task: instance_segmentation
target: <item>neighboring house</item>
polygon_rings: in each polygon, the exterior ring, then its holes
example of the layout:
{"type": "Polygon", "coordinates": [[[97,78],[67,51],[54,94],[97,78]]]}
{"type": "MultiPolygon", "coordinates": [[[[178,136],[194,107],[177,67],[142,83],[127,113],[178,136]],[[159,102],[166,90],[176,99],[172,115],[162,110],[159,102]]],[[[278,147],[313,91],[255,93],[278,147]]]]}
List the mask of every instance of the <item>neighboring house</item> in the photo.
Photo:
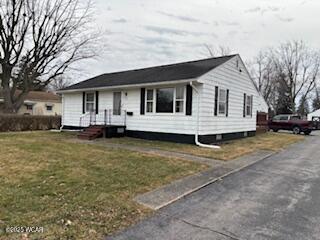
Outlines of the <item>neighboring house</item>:
{"type": "Polygon", "coordinates": [[[256,129],[256,112],[268,112],[268,107],[257,90],[244,64],[239,55],[227,56],[142,69],[106,74],[101,75],[60,90],[63,105],[62,114],[62,125],[66,128],[74,128],[85,127],[91,124],[124,124],[126,128],[126,135],[133,137],[191,143],[195,143],[195,136],[198,135],[200,142],[207,143],[255,135],[256,129]]]}
{"type": "MultiPolygon", "coordinates": [[[[20,108],[18,112],[18,114],[25,115],[61,115],[61,97],[51,92],[34,91],[30,91],[32,92],[29,92],[23,104],[20,108]]],[[[3,108],[3,96],[0,90],[0,113],[3,108]]],[[[16,93],[17,95],[21,92],[17,89],[16,93]]]]}
{"type": "Polygon", "coordinates": [[[317,110],[313,112],[308,114],[307,119],[308,117],[308,121],[320,121],[320,109],[317,110]]]}

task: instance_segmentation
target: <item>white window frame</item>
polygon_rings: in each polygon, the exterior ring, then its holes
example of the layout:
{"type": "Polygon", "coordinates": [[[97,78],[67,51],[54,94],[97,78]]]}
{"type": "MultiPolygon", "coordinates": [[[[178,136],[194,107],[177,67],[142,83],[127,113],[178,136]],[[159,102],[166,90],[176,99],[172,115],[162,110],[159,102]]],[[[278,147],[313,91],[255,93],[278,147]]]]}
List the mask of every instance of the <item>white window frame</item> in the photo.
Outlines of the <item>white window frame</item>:
{"type": "Polygon", "coordinates": [[[218,112],[217,111],[218,116],[226,116],[227,108],[227,89],[218,87],[218,112]],[[221,89],[223,91],[225,91],[225,101],[220,101],[220,95],[221,97],[220,93],[221,89]],[[222,113],[220,113],[220,103],[224,103],[225,109],[224,107],[224,112],[222,113]]]}
{"type": "Polygon", "coordinates": [[[251,117],[252,109],[253,105],[252,107],[252,102],[251,100],[253,99],[252,95],[248,95],[247,93],[246,97],[245,108],[246,118],[247,116],[251,117]],[[250,105],[248,105],[248,98],[250,102],[250,105]],[[249,113],[248,112],[248,106],[250,106],[249,113]]]}
{"type": "Polygon", "coordinates": [[[91,111],[88,111],[87,107],[87,103],[91,103],[89,104],[93,103],[93,107],[92,111],[94,112],[95,110],[95,106],[96,102],[95,104],[96,99],[95,92],[86,92],[85,95],[85,112],[88,113],[91,111]],[[93,94],[93,101],[87,101],[87,95],[89,94],[93,94]]]}
{"type": "Polygon", "coordinates": [[[145,114],[153,114],[155,111],[156,100],[155,97],[156,99],[155,93],[155,89],[148,88],[147,90],[146,88],[145,97],[145,114]],[[148,91],[152,91],[153,95],[153,99],[151,100],[149,100],[147,99],[148,91]],[[152,102],[152,111],[150,112],[146,111],[148,110],[147,105],[148,102],[152,102]]]}
{"type": "Polygon", "coordinates": [[[177,114],[185,114],[186,96],[186,86],[177,86],[175,87],[174,96],[174,113],[177,114]],[[177,88],[183,88],[183,98],[177,99],[177,88]],[[180,112],[176,112],[176,110],[177,102],[181,102],[183,103],[182,106],[182,111],[180,112]]]}
{"type": "Polygon", "coordinates": [[[186,86],[184,85],[180,85],[182,86],[166,86],[154,88],[150,88],[146,89],[145,96],[145,114],[148,115],[174,115],[184,115],[186,110],[185,104],[186,102],[186,86]],[[165,88],[170,88],[174,89],[173,94],[173,112],[169,112],[165,113],[156,112],[157,98],[157,90],[159,89],[163,89],[165,88]],[[176,97],[177,93],[177,89],[178,87],[182,87],[183,89],[183,99],[177,99],[176,97]],[[181,112],[176,112],[176,109],[177,101],[182,102],[183,102],[183,111],[181,112]],[[149,91],[152,90],[153,92],[153,100],[147,100],[147,91],[149,91]],[[147,109],[147,102],[153,102],[153,105],[152,112],[148,112],[147,109]]]}

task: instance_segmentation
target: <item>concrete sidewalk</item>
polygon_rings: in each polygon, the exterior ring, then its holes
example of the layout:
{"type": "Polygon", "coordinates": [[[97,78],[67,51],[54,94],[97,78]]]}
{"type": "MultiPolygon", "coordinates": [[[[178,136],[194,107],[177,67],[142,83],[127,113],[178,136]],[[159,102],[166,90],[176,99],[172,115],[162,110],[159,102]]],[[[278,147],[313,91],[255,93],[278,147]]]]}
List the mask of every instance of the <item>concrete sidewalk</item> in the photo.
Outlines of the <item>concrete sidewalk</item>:
{"type": "Polygon", "coordinates": [[[186,196],[230,174],[240,170],[259,161],[267,158],[272,155],[272,152],[266,151],[261,151],[230,161],[220,161],[216,165],[212,166],[209,170],[187,177],[180,179],[169,184],[147,193],[138,196],[134,200],[143,205],[154,210],[157,210],[186,196]]]}
{"type": "Polygon", "coordinates": [[[107,143],[103,142],[105,141],[95,140],[97,141],[88,141],[88,143],[95,144],[99,144],[99,145],[111,148],[116,148],[128,150],[133,151],[150,154],[157,155],[164,157],[168,157],[179,158],[184,160],[197,162],[208,165],[209,166],[215,166],[220,165],[223,161],[210,158],[203,157],[172,151],[163,150],[158,148],[150,147],[135,146],[123,144],[107,143]]]}

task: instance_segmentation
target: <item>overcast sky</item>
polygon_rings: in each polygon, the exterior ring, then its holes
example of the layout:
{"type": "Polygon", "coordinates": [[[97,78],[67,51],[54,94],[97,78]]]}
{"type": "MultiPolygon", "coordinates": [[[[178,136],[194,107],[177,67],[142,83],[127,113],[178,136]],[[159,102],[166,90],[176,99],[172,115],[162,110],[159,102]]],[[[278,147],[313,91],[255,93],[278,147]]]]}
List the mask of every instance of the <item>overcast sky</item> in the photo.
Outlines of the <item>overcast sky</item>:
{"type": "Polygon", "coordinates": [[[176,0],[95,0],[95,27],[104,33],[102,39],[99,43],[100,54],[99,59],[84,65],[84,70],[75,82],[95,75],[103,73],[151,66],[191,60],[195,60],[208,57],[208,53],[204,46],[206,44],[217,47],[221,45],[228,47],[235,53],[239,53],[245,61],[257,54],[260,49],[278,44],[282,41],[295,39],[304,41],[312,47],[317,48],[320,42],[320,19],[319,15],[320,7],[320,0],[176,0]]]}

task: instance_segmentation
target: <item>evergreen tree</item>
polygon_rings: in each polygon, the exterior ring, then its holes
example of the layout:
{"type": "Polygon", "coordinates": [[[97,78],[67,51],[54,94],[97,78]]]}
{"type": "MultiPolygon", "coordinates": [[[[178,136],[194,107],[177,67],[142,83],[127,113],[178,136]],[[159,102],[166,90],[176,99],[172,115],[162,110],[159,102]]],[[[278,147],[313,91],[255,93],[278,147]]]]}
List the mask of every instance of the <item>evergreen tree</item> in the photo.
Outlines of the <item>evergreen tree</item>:
{"type": "Polygon", "coordinates": [[[292,106],[290,97],[290,93],[286,85],[283,81],[279,81],[278,83],[277,90],[277,94],[276,109],[276,114],[289,114],[293,113],[293,109],[290,107],[292,106]]]}
{"type": "Polygon", "coordinates": [[[304,117],[307,116],[307,115],[310,111],[309,103],[307,99],[301,98],[299,102],[298,111],[298,113],[299,115],[304,117]]]}
{"type": "Polygon", "coordinates": [[[320,109],[320,93],[319,95],[320,90],[318,87],[315,92],[316,92],[316,93],[312,101],[312,107],[313,111],[320,109]]]}

